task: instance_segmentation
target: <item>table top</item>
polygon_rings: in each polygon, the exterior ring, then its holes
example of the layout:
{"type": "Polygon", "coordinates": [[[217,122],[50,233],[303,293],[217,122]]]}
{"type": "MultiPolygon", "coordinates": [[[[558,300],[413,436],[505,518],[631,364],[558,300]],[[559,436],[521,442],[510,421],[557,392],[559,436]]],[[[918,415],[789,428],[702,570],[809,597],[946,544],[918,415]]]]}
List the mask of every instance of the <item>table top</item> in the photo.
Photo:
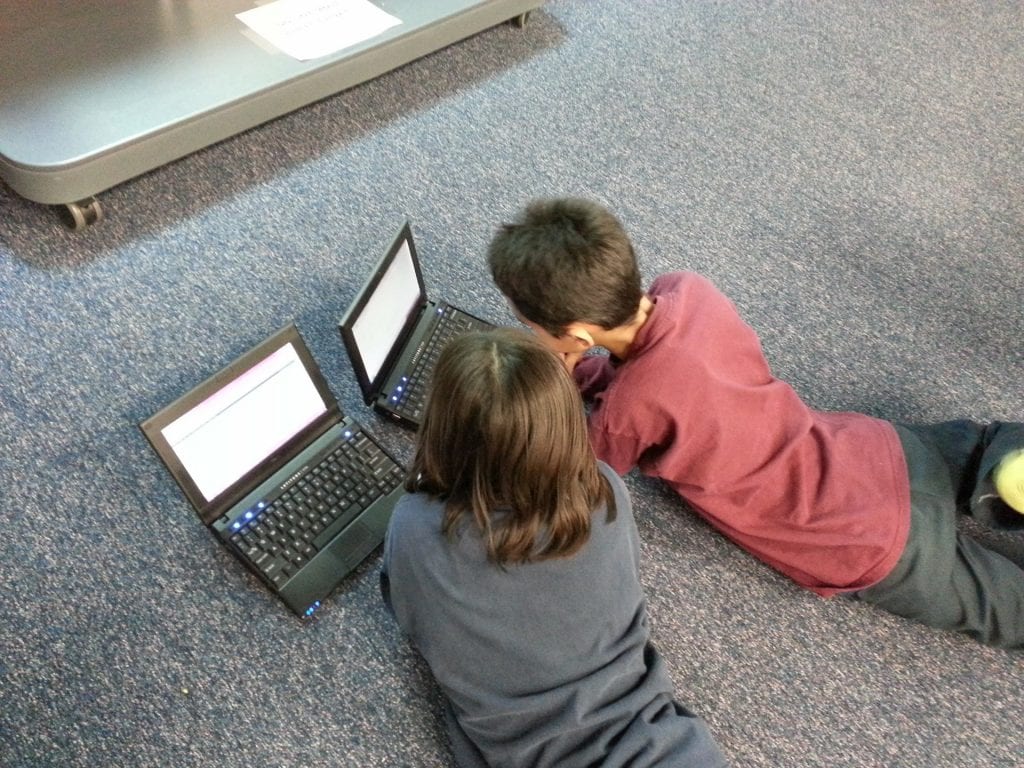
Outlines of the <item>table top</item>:
{"type": "Polygon", "coordinates": [[[372,39],[318,59],[302,62],[272,47],[234,16],[255,6],[252,0],[100,0],[16,0],[5,5],[0,27],[0,159],[9,165],[45,173],[76,164],[248,98],[341,63],[370,49],[403,37],[485,3],[480,0],[383,0],[375,5],[403,21],[372,39]]]}

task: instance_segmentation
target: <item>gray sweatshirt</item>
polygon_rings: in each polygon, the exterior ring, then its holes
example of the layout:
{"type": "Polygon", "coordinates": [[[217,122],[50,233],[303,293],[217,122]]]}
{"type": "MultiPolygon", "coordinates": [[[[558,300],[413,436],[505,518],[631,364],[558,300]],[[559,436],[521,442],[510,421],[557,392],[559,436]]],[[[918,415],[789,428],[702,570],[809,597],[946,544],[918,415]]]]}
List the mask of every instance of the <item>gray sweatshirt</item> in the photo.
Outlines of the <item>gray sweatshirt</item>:
{"type": "Polygon", "coordinates": [[[645,604],[638,575],[639,544],[630,501],[621,479],[602,463],[601,469],[614,488],[618,516],[609,524],[603,508],[594,511],[589,542],[572,557],[501,567],[488,561],[476,527],[467,524],[453,541],[442,534],[443,504],[423,494],[406,494],[396,507],[385,542],[381,589],[401,628],[422,655],[448,700],[448,725],[453,751],[459,766],[559,767],[723,766],[727,764],[704,723],[675,701],[666,665],[650,643],[645,604]]]}

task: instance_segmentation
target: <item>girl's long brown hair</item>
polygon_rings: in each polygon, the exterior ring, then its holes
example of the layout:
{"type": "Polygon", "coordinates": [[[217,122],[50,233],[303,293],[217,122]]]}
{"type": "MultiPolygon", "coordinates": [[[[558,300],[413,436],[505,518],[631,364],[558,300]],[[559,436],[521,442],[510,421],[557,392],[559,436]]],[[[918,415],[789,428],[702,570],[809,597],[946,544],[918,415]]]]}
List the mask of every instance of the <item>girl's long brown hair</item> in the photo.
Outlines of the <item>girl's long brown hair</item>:
{"type": "Polygon", "coordinates": [[[440,498],[446,503],[443,531],[453,537],[467,518],[480,530],[489,558],[498,564],[519,563],[574,554],[588,539],[593,511],[604,504],[608,521],[615,518],[614,492],[601,472],[588,439],[582,401],[574,382],[557,356],[529,334],[507,328],[466,334],[449,343],[439,357],[406,489],[440,498]]]}

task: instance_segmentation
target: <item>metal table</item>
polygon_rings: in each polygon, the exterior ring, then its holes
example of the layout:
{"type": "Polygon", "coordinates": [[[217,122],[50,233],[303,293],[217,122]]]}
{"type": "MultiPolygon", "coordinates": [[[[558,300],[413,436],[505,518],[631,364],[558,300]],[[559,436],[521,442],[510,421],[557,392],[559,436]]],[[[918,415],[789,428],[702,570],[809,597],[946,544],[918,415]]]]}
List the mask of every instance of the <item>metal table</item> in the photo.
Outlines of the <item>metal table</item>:
{"type": "Polygon", "coordinates": [[[18,194],[35,202],[66,206],[71,225],[77,229],[103,218],[97,193],[238,133],[367,80],[500,23],[510,21],[520,26],[543,0],[379,0],[376,6],[402,20],[401,24],[368,41],[312,61],[300,61],[272,48],[234,16],[255,6],[252,0],[100,0],[0,0],[0,177],[18,194]]]}

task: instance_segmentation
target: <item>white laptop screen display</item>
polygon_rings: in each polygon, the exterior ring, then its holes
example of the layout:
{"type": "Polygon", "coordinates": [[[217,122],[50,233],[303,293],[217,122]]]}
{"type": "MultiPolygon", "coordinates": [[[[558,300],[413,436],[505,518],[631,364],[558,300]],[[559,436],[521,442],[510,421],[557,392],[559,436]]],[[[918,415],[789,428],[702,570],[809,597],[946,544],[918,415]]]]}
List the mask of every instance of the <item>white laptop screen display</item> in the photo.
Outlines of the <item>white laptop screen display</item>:
{"type": "Polygon", "coordinates": [[[161,433],[205,499],[210,501],[230,486],[326,411],[327,407],[293,346],[290,342],[268,356],[162,429],[161,433]]]}
{"type": "Polygon", "coordinates": [[[399,337],[411,312],[417,307],[420,299],[420,288],[408,241],[404,241],[396,255],[352,326],[352,331],[369,380],[374,382],[392,348],[399,337]]]}

